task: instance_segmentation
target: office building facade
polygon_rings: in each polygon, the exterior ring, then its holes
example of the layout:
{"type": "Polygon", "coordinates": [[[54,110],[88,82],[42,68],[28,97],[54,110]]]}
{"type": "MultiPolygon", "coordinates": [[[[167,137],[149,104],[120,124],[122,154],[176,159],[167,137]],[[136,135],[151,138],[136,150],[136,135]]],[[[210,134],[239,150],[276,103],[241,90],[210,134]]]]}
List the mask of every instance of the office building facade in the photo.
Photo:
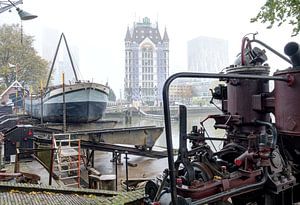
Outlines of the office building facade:
{"type": "Polygon", "coordinates": [[[160,104],[162,100],[162,89],[165,81],[169,74],[169,39],[166,28],[162,38],[158,28],[158,24],[152,24],[149,18],[145,17],[141,22],[134,23],[132,28],[127,28],[125,39],[125,72],[124,93],[125,99],[129,102],[139,102],[150,105],[160,104]]]}
{"type": "Polygon", "coordinates": [[[228,41],[226,40],[208,37],[201,36],[191,40],[187,42],[188,52],[188,71],[192,72],[211,73],[218,73],[224,68],[229,65],[228,50],[228,41]]]}

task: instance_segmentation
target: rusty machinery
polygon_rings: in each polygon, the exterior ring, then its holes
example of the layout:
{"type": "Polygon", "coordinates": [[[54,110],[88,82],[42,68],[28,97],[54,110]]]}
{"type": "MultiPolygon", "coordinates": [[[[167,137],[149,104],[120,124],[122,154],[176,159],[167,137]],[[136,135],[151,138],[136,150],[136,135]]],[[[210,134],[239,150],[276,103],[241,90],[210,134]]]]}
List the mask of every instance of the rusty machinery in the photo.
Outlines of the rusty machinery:
{"type": "Polygon", "coordinates": [[[300,201],[298,182],[300,178],[300,45],[294,42],[290,42],[285,46],[284,51],[288,58],[278,52],[259,40],[255,39],[253,34],[253,39],[243,37],[241,52],[234,65],[226,68],[226,73],[213,74],[203,73],[177,73],[168,78],[164,86],[163,92],[165,124],[168,153],[168,167],[165,171],[162,178],[147,183],[145,191],[149,198],[147,204],[219,204],[249,205],[256,204],[292,204],[300,201]],[[187,133],[187,114],[185,106],[179,106],[180,114],[179,152],[177,158],[174,162],[169,103],[169,87],[172,81],[178,78],[214,78],[226,82],[219,85],[212,90],[212,102],[219,99],[221,114],[208,115],[206,119],[215,119],[214,128],[225,130],[225,138],[210,138],[207,134],[202,122],[197,126],[193,126],[191,132],[187,133]],[[258,44],[292,65],[288,69],[275,72],[273,76],[269,75],[270,67],[266,63],[267,57],[264,50],[257,47],[252,48],[252,44],[258,44]],[[206,140],[224,140],[221,150],[213,151],[206,140]],[[269,85],[270,81],[274,81],[274,90],[270,92],[269,85]],[[187,145],[188,139],[192,144],[190,149],[187,145]]]}

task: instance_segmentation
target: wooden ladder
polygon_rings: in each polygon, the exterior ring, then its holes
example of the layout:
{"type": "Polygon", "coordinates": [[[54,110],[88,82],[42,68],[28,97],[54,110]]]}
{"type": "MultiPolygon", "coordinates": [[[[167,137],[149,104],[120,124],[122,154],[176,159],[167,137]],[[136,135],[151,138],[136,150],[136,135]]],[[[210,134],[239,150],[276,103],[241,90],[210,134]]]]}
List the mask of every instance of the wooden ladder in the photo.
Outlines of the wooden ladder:
{"type": "Polygon", "coordinates": [[[52,140],[52,144],[55,149],[56,149],[55,156],[54,164],[53,169],[54,167],[54,172],[58,177],[60,184],[66,186],[75,186],[80,187],[80,176],[81,156],[80,139],[73,139],[71,138],[71,134],[54,134],[52,140]]]}

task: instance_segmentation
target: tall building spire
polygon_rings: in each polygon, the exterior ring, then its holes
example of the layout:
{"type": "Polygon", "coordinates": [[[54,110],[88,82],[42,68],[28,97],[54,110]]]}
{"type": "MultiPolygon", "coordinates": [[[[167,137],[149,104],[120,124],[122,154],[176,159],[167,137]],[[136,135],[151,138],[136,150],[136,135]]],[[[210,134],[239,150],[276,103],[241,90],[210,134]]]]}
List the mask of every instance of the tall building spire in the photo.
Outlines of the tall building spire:
{"type": "Polygon", "coordinates": [[[125,41],[131,41],[132,38],[131,35],[129,28],[130,27],[127,27],[127,31],[125,39],[125,41]]]}
{"type": "Polygon", "coordinates": [[[169,72],[169,39],[166,30],[164,35],[161,34],[158,28],[158,23],[154,24],[151,23],[150,18],[146,17],[140,21],[135,23],[132,28],[127,28],[127,31],[125,39],[125,67],[124,90],[125,99],[129,102],[134,102],[145,103],[151,105],[160,104],[162,100],[162,94],[163,86],[169,72]]]}
{"type": "Polygon", "coordinates": [[[164,42],[169,42],[169,38],[167,33],[166,26],[165,29],[163,39],[164,42]]]}

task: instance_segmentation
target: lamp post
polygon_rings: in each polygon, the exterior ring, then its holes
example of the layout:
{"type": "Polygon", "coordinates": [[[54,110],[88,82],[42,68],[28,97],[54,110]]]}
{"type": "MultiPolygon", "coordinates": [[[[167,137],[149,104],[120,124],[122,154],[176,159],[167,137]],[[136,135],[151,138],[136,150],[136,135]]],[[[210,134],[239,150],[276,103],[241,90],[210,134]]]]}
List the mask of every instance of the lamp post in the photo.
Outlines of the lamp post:
{"type": "MultiPolygon", "coordinates": [[[[2,1],[4,0],[0,1],[0,13],[2,13],[8,10],[10,11],[10,9],[14,7],[13,5],[6,1],[2,1]]],[[[20,1],[16,1],[15,0],[14,5],[22,4],[23,3],[22,0],[18,0],[20,1]]]]}
{"type": "Polygon", "coordinates": [[[21,20],[29,20],[33,19],[37,17],[37,15],[34,15],[27,12],[17,7],[16,4],[19,4],[23,2],[21,1],[19,1],[15,3],[11,2],[13,1],[8,0],[8,2],[12,5],[7,5],[7,6],[2,8],[0,11],[0,13],[1,13],[11,8],[11,7],[15,7],[21,20]]]}
{"type": "Polygon", "coordinates": [[[17,1],[13,2],[11,0],[7,0],[7,2],[5,1],[0,1],[0,7],[0,13],[2,13],[7,10],[12,9],[10,8],[15,7],[21,20],[21,42],[23,45],[23,26],[22,21],[25,20],[31,20],[37,17],[37,15],[30,14],[30,13],[23,10],[16,6],[17,4],[21,4],[23,3],[22,0],[17,1]],[[1,4],[3,4],[6,6],[2,6],[1,4]],[[7,3],[8,1],[9,3],[9,4],[7,3]]]}
{"type": "Polygon", "coordinates": [[[37,17],[37,15],[30,14],[30,13],[23,10],[16,6],[16,5],[21,4],[24,2],[21,0],[13,2],[11,0],[3,1],[0,0],[0,13],[2,13],[12,8],[13,7],[15,7],[21,20],[21,43],[23,43],[23,28],[22,21],[25,20],[29,20],[33,19],[37,17]],[[8,2],[10,3],[7,3],[8,2]]]}

